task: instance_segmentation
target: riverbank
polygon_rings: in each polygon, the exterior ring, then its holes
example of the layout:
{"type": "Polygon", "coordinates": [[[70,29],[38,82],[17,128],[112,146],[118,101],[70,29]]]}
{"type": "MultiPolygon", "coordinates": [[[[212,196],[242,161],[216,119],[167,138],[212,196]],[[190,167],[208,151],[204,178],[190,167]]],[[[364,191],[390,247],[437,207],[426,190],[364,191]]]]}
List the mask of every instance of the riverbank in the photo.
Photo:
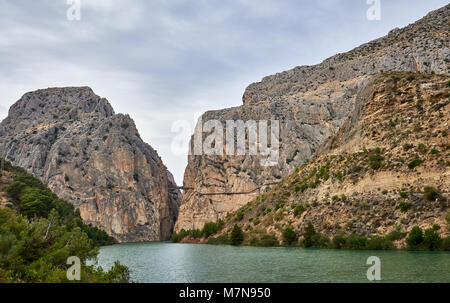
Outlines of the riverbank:
{"type": "Polygon", "coordinates": [[[220,221],[217,223],[207,223],[202,230],[182,230],[172,236],[172,242],[179,243],[247,246],[264,247],[276,247],[280,246],[291,247],[316,248],[344,249],[361,250],[397,250],[420,251],[450,251],[450,237],[442,238],[439,233],[440,227],[434,226],[424,230],[418,226],[414,227],[409,233],[403,232],[400,227],[383,236],[376,235],[367,237],[354,234],[347,234],[343,231],[330,238],[323,234],[316,232],[312,224],[308,224],[301,234],[297,235],[291,227],[286,227],[283,232],[281,241],[273,234],[262,232],[255,237],[254,232],[251,237],[242,230],[240,226],[236,224],[231,232],[227,232],[223,230],[223,225],[220,221]]]}

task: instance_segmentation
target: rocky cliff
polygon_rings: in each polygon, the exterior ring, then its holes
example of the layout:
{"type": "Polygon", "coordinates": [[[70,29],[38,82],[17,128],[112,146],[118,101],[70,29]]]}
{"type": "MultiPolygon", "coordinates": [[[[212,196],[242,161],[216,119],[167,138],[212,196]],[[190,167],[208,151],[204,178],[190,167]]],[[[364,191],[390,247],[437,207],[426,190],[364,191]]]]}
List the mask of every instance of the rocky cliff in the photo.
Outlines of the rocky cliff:
{"type": "Polygon", "coordinates": [[[391,70],[425,72],[446,73],[450,70],[449,5],[442,9],[432,12],[422,19],[402,29],[394,29],[386,36],[363,45],[349,52],[336,55],[315,66],[301,66],[288,71],[264,78],[261,82],[250,85],[244,93],[242,106],[234,108],[208,112],[203,115],[202,121],[215,120],[223,121],[230,120],[280,120],[280,159],[276,166],[266,167],[260,165],[260,156],[190,156],[184,179],[185,191],[176,230],[200,228],[207,222],[217,220],[238,209],[267,189],[265,185],[280,181],[311,157],[330,136],[336,134],[354,108],[358,92],[365,87],[373,75],[383,71],[391,70]],[[259,189],[249,194],[231,195],[222,195],[219,193],[239,192],[244,193],[259,189]]]}
{"type": "Polygon", "coordinates": [[[133,121],[128,115],[116,114],[107,100],[99,97],[88,87],[54,88],[35,91],[26,94],[10,108],[8,117],[0,124],[0,157],[4,157],[15,165],[21,166],[48,184],[52,191],[78,208],[85,222],[101,228],[121,242],[167,240],[171,235],[181,201],[181,194],[173,189],[175,182],[155,150],[141,139],[133,121]]]}
{"type": "Polygon", "coordinates": [[[300,238],[305,231],[309,223],[313,224],[315,231],[331,239],[337,235],[367,237],[383,237],[392,232],[401,234],[394,243],[397,247],[405,247],[405,236],[415,225],[425,229],[436,228],[442,238],[450,238],[450,216],[449,205],[450,183],[450,142],[449,138],[450,106],[450,76],[408,72],[384,72],[371,78],[366,86],[357,94],[355,108],[337,134],[328,139],[318,152],[305,164],[298,168],[270,190],[258,196],[236,211],[224,218],[223,229],[215,236],[229,234],[236,223],[245,231],[245,244],[258,243],[265,236],[270,235],[281,243],[283,231],[289,226],[300,238]]]}

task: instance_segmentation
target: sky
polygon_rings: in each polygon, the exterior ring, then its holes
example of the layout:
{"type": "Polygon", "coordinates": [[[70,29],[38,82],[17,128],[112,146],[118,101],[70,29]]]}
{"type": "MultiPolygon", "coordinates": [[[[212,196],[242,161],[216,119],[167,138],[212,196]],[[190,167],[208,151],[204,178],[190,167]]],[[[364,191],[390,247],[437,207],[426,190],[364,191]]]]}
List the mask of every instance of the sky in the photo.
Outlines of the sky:
{"type": "Polygon", "coordinates": [[[448,0],[320,0],[313,1],[295,0],[20,0],[0,0],[0,119],[6,118],[9,107],[27,92],[49,87],[90,86],[97,95],[108,99],[117,113],[129,114],[134,120],[143,140],[156,149],[178,184],[182,184],[184,170],[187,164],[187,156],[173,151],[172,145],[179,132],[174,132],[177,121],[184,121],[193,128],[197,116],[206,111],[242,105],[242,95],[248,84],[260,81],[263,77],[299,66],[317,64],[337,53],[341,53],[385,35],[394,27],[403,27],[421,18],[429,12],[449,4],[448,0]],[[380,20],[369,20],[366,13],[375,1],[380,1],[380,20]],[[79,21],[73,18],[79,10],[79,21]]]}

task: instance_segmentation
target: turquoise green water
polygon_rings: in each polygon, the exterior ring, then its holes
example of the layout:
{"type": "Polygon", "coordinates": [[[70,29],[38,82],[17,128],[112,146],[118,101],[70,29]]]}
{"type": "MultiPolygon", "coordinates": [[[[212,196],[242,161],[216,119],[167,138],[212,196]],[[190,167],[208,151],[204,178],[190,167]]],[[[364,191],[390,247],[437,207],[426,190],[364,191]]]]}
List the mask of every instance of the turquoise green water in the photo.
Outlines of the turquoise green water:
{"type": "Polygon", "coordinates": [[[201,283],[216,282],[224,283],[233,282],[253,282],[257,283],[276,282],[367,282],[366,273],[370,265],[365,265],[369,256],[378,256],[381,261],[381,282],[450,282],[450,253],[446,252],[367,251],[332,250],[322,249],[237,247],[163,243],[139,243],[135,244],[124,244],[100,248],[99,265],[107,270],[116,259],[129,267],[131,271],[132,280],[138,282],[159,282],[201,283]]]}

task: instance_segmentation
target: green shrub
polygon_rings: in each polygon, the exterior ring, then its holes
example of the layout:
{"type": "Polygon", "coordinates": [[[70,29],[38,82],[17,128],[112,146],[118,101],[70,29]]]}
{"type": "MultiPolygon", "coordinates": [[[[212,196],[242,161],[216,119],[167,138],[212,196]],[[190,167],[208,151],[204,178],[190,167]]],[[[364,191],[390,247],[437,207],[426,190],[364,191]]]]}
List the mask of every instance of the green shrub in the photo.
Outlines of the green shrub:
{"type": "MultiPolygon", "coordinates": [[[[18,167],[14,167],[8,162],[0,159],[2,165],[13,173],[13,182],[4,189],[14,204],[18,206],[20,213],[30,219],[45,218],[47,219],[52,211],[55,210],[62,223],[67,225],[71,228],[79,227],[96,245],[110,245],[116,243],[115,239],[107,235],[107,233],[95,227],[87,225],[81,219],[79,210],[75,210],[73,206],[65,200],[59,199],[57,195],[52,192],[46,185],[32,175],[27,173],[23,168],[18,167]]],[[[68,177],[64,179],[68,180],[68,177]]]]}
{"type": "Polygon", "coordinates": [[[259,246],[266,247],[272,247],[279,246],[279,242],[275,235],[273,234],[266,234],[262,236],[259,242],[259,246]]]}
{"type": "Polygon", "coordinates": [[[395,248],[393,244],[390,240],[385,237],[377,236],[373,236],[367,240],[366,247],[366,249],[371,250],[391,250],[395,248]]]}
{"type": "Polygon", "coordinates": [[[408,202],[400,202],[399,207],[402,212],[405,212],[409,210],[412,206],[412,204],[408,202]]]}
{"type": "Polygon", "coordinates": [[[130,275],[128,268],[116,262],[110,271],[106,272],[100,268],[85,265],[88,259],[96,261],[98,253],[98,248],[83,230],[77,226],[78,222],[65,222],[66,218],[60,217],[57,211],[53,209],[50,213],[48,218],[38,218],[30,220],[10,209],[0,209],[0,224],[1,228],[0,239],[0,278],[3,282],[26,283],[67,283],[67,259],[71,256],[77,256],[81,262],[81,283],[92,283],[129,283],[130,275]],[[7,277],[7,281],[3,281],[7,277]]]}
{"type": "Polygon", "coordinates": [[[423,231],[420,227],[416,226],[414,227],[413,227],[408,236],[406,239],[406,243],[407,243],[409,249],[415,249],[419,248],[422,244],[424,239],[423,236],[423,231]]]}
{"type": "Polygon", "coordinates": [[[297,236],[295,232],[292,228],[292,227],[289,226],[285,228],[282,235],[283,239],[283,243],[287,245],[291,245],[296,242],[297,242],[297,236]]]}
{"type": "Polygon", "coordinates": [[[440,151],[438,149],[434,148],[431,149],[431,154],[435,155],[439,155],[440,151]]]}
{"type": "Polygon", "coordinates": [[[239,222],[242,221],[242,220],[244,216],[244,212],[243,210],[239,210],[236,214],[235,221],[239,222]]]}
{"type": "Polygon", "coordinates": [[[304,183],[300,186],[300,190],[302,193],[305,192],[308,187],[306,183],[304,183]]]}
{"type": "Polygon", "coordinates": [[[430,186],[426,186],[424,189],[424,197],[429,201],[436,201],[440,196],[440,192],[439,190],[435,188],[430,186]]]}
{"type": "Polygon", "coordinates": [[[359,235],[352,234],[345,239],[345,248],[352,249],[360,250],[366,248],[367,240],[365,237],[357,236],[359,235]]]}
{"type": "Polygon", "coordinates": [[[441,249],[445,251],[450,251],[450,237],[448,237],[443,239],[442,240],[441,245],[441,249]]]}
{"type": "Polygon", "coordinates": [[[414,148],[414,145],[407,143],[403,145],[403,149],[406,151],[410,150],[410,149],[414,148]]]}
{"type": "Polygon", "coordinates": [[[338,249],[345,248],[346,239],[344,235],[340,233],[336,234],[338,235],[335,235],[331,243],[331,247],[335,249],[338,249]]]}
{"type": "Polygon", "coordinates": [[[308,222],[307,226],[304,229],[302,233],[303,239],[301,243],[302,246],[306,248],[324,248],[328,247],[330,241],[329,238],[322,234],[315,231],[315,229],[312,223],[308,222]]]}
{"type": "Polygon", "coordinates": [[[319,174],[322,179],[326,181],[327,180],[329,179],[329,169],[330,165],[328,163],[327,165],[320,168],[319,174]]]}
{"type": "Polygon", "coordinates": [[[416,159],[412,161],[408,164],[409,169],[411,169],[411,170],[417,167],[418,166],[423,163],[423,160],[419,159],[416,159]]]}
{"type": "Polygon", "coordinates": [[[294,214],[296,217],[301,215],[302,213],[306,211],[306,207],[305,209],[304,205],[301,204],[297,206],[296,207],[294,210],[294,214]]]}
{"type": "Polygon", "coordinates": [[[386,239],[390,241],[397,241],[402,239],[407,235],[401,231],[400,228],[397,228],[392,231],[386,236],[386,239]]]}
{"type": "Polygon", "coordinates": [[[382,151],[377,149],[377,154],[369,155],[369,165],[372,169],[377,170],[377,169],[381,168],[382,162],[384,159],[385,158],[378,154],[382,151]]]}
{"type": "Polygon", "coordinates": [[[203,236],[207,238],[215,234],[222,229],[224,225],[224,221],[219,219],[217,223],[211,222],[205,223],[205,224],[201,232],[203,236]]]}
{"type": "Polygon", "coordinates": [[[441,241],[442,241],[438,232],[439,228],[437,225],[433,227],[425,230],[423,238],[423,247],[428,250],[437,250],[441,248],[441,241]]]}
{"type": "Polygon", "coordinates": [[[215,238],[212,237],[208,239],[207,244],[216,245],[226,245],[230,244],[230,240],[227,234],[224,234],[220,236],[215,238]]]}
{"type": "Polygon", "coordinates": [[[230,240],[230,244],[236,246],[241,245],[244,239],[244,234],[240,226],[236,224],[235,224],[231,233],[230,240]]]}

